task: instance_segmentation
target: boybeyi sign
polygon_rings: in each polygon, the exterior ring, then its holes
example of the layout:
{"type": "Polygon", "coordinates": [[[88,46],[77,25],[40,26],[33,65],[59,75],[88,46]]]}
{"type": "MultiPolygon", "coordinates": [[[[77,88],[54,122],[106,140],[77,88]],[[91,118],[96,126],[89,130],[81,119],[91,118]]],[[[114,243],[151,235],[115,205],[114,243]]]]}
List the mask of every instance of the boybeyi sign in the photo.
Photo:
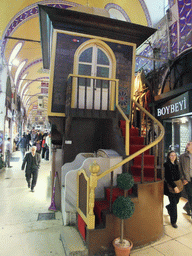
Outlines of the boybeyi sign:
{"type": "Polygon", "coordinates": [[[158,106],[157,109],[157,117],[163,119],[167,118],[184,114],[189,112],[189,93],[187,92],[167,102],[161,106],[158,106]]]}

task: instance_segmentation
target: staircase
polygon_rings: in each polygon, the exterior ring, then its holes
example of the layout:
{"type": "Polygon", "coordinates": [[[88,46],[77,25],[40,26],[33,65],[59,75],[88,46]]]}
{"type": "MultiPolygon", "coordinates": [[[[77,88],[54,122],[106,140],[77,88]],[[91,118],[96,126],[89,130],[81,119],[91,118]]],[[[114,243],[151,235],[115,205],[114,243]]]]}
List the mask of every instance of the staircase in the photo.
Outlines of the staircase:
{"type": "MultiPolygon", "coordinates": [[[[124,191],[116,187],[112,187],[112,189],[109,187],[105,188],[104,187],[105,193],[105,198],[95,200],[95,204],[94,211],[96,219],[96,228],[101,228],[105,226],[105,216],[109,211],[110,205],[110,201],[114,202],[118,196],[122,196],[124,195],[124,191]]],[[[149,154],[149,150],[148,150],[144,152],[144,164],[143,168],[144,176],[144,182],[153,182],[154,180],[154,156],[149,154]]],[[[136,152],[142,148],[144,147],[144,137],[139,136],[139,132],[138,128],[131,127],[130,132],[130,155],[136,152]]],[[[130,170],[133,176],[135,183],[136,184],[141,182],[141,176],[142,156],[140,155],[133,159],[133,164],[130,168],[130,170]]],[[[125,138],[125,121],[121,121],[120,124],[120,128],[122,132],[123,137],[125,138]]],[[[130,195],[131,195],[133,191],[132,189],[128,191],[129,196],[130,195]]],[[[82,237],[85,239],[84,229],[83,227],[82,237]]],[[[81,222],[79,219],[79,223],[81,222]]]]}
{"type": "MultiPolygon", "coordinates": [[[[149,149],[144,152],[143,159],[143,174],[144,178],[143,182],[150,182],[154,181],[154,159],[155,159],[154,155],[150,155],[149,149]]],[[[132,127],[130,130],[130,155],[131,155],[139,150],[144,147],[145,147],[144,142],[144,137],[140,136],[139,137],[139,132],[138,128],[136,128],[132,127]]],[[[132,165],[130,170],[133,176],[135,183],[141,182],[141,178],[142,160],[142,155],[139,155],[133,159],[133,165],[132,165]]],[[[120,127],[122,132],[122,135],[125,139],[126,134],[125,133],[125,121],[121,121],[120,123],[120,127]]]]}
{"type": "MultiPolygon", "coordinates": [[[[107,187],[109,188],[104,188],[105,190],[105,198],[103,199],[96,199],[95,204],[94,211],[96,218],[96,228],[100,228],[105,226],[105,217],[106,213],[108,213],[110,209],[110,198],[111,196],[112,204],[116,200],[118,196],[122,196],[124,195],[124,191],[123,190],[118,188],[119,187],[112,187],[114,188],[107,187]]],[[[129,196],[130,195],[132,194],[132,190],[131,188],[128,192],[129,196]]]]}
{"type": "MultiPolygon", "coordinates": [[[[86,224],[78,214],[78,229],[84,242],[89,246],[88,250],[96,252],[98,248],[102,248],[103,244],[106,245],[106,248],[110,247],[111,241],[116,232],[119,233],[115,228],[118,221],[113,214],[111,214],[111,206],[118,196],[124,195],[124,191],[114,186],[107,187],[104,187],[104,198],[96,198],[94,207],[95,223],[95,229],[87,229],[86,224]],[[100,236],[100,242],[96,239],[100,236]]],[[[133,176],[135,184],[134,186],[128,193],[136,203],[137,210],[135,212],[134,219],[146,224],[145,220],[149,214],[149,208],[145,206],[154,205],[154,202],[161,202],[161,198],[159,198],[159,194],[157,193],[157,198],[151,197],[151,189],[155,191],[160,189],[162,189],[162,182],[153,182],[158,181],[162,179],[155,179],[155,156],[150,154],[150,149],[147,149],[144,153],[133,158],[129,169],[133,176]],[[147,186],[149,182],[151,186],[147,186]]],[[[139,136],[139,132],[138,128],[131,127],[129,135],[129,154],[131,155],[145,147],[145,139],[143,136],[139,136]]],[[[162,227],[154,231],[154,223],[160,223],[163,221],[158,213],[162,207],[160,203],[153,211],[153,215],[151,218],[150,224],[152,223],[154,233],[152,238],[148,239],[154,240],[155,235],[162,233],[162,227]]],[[[143,238],[143,231],[147,233],[148,226],[143,225],[143,230],[134,236],[136,246],[142,244],[146,238],[143,238]]],[[[126,135],[125,133],[126,129],[124,121],[120,121],[120,127],[124,140],[126,135]]],[[[126,225],[130,228],[135,226],[135,221],[131,222],[127,222],[126,225]]],[[[126,232],[128,232],[128,228],[126,232]]]]}

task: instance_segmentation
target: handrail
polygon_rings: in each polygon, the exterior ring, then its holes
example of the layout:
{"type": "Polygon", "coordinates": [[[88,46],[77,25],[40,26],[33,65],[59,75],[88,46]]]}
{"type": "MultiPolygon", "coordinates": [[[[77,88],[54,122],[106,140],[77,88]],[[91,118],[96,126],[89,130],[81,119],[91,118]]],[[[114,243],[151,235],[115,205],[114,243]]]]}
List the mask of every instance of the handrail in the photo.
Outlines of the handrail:
{"type": "Polygon", "coordinates": [[[67,78],[67,80],[71,77],[87,78],[92,79],[101,80],[105,80],[118,82],[120,80],[118,79],[104,77],[88,76],[83,75],[69,74],[67,78]]]}
{"type": "Polygon", "coordinates": [[[116,85],[116,106],[118,110],[126,122],[126,129],[125,134],[127,134],[127,136],[125,136],[125,151],[126,155],[129,155],[129,130],[130,121],[123,111],[119,105],[119,88],[118,84],[119,80],[116,85]]]}
{"type": "Polygon", "coordinates": [[[132,100],[138,108],[139,108],[148,116],[158,125],[161,131],[159,136],[151,143],[138,151],[129,156],[119,163],[113,166],[112,167],[101,174],[97,176],[98,180],[102,178],[106,175],[110,173],[116,169],[127,163],[137,156],[141,154],[147,150],[153,147],[157,144],[163,139],[165,132],[163,125],[153,116],[145,109],[138,103],[134,100],[132,100]]]}
{"type": "MultiPolygon", "coordinates": [[[[110,105],[110,110],[114,110],[115,100],[115,89],[117,86],[115,85],[117,85],[119,80],[114,78],[101,77],[95,76],[90,76],[74,74],[69,74],[67,80],[71,79],[69,78],[75,79],[82,78],[86,79],[99,80],[107,81],[111,83],[111,91],[110,102],[111,100],[110,105]],[[113,85],[114,83],[114,87],[113,85]]],[[[75,94],[74,96],[75,89],[74,89],[75,84],[76,83],[72,82],[72,93],[71,108],[76,108],[74,107],[75,101],[75,94]]]]}

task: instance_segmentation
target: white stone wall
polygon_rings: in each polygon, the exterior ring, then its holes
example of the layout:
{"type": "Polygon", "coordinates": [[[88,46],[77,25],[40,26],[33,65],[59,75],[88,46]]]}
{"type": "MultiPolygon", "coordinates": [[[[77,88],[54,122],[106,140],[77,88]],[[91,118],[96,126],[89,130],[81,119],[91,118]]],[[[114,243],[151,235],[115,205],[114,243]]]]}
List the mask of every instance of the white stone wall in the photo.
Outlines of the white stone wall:
{"type": "Polygon", "coordinates": [[[185,148],[187,143],[190,139],[190,131],[191,131],[189,126],[189,122],[185,122],[187,123],[181,123],[180,128],[180,154],[184,153],[185,152],[185,148]]]}
{"type": "Polygon", "coordinates": [[[4,131],[4,121],[6,114],[5,100],[6,98],[6,87],[7,71],[7,67],[4,65],[3,64],[2,59],[0,59],[0,84],[1,82],[0,91],[1,89],[0,96],[0,130],[3,131],[4,131]]]}

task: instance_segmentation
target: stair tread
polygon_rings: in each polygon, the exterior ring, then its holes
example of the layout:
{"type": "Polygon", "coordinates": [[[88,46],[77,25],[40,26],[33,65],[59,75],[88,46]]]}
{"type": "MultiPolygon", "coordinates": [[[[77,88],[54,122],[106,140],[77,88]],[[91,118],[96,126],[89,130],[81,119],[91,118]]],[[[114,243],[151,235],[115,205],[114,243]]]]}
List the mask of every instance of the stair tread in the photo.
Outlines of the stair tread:
{"type": "MultiPolygon", "coordinates": [[[[144,167],[145,168],[153,169],[152,168],[154,169],[154,165],[149,165],[145,164],[144,167]]],[[[135,164],[131,167],[140,168],[141,168],[141,165],[135,165],[135,164]]]]}
{"type": "MultiPolygon", "coordinates": [[[[133,176],[135,184],[140,183],[141,179],[141,177],[139,176],[134,176],[136,175],[133,176]]],[[[144,177],[144,182],[153,182],[154,181],[154,177],[144,177]]],[[[157,177],[157,181],[160,181],[162,179],[158,178],[157,177]]]]}
{"type": "MultiPolygon", "coordinates": [[[[144,158],[154,158],[154,155],[145,155],[144,158]]],[[[143,156],[139,155],[135,157],[135,159],[140,158],[143,156]]]]}

